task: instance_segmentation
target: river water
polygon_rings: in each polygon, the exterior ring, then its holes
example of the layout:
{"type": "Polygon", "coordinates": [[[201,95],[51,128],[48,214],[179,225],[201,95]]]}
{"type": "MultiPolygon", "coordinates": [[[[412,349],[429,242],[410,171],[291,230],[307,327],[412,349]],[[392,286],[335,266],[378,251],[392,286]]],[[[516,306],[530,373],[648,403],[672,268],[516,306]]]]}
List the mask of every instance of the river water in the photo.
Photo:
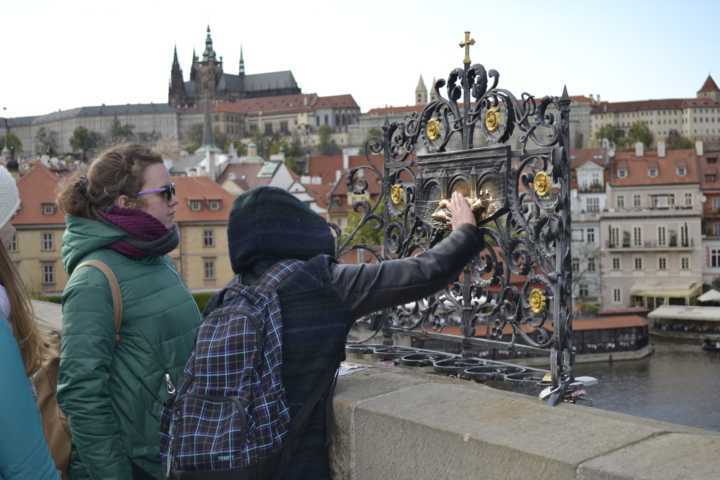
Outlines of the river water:
{"type": "Polygon", "coordinates": [[[675,351],[659,345],[654,354],[643,360],[610,363],[576,364],[575,375],[589,375],[598,378],[601,383],[587,389],[593,407],[711,430],[720,431],[720,354],[702,352],[698,346],[696,351],[675,351]]]}

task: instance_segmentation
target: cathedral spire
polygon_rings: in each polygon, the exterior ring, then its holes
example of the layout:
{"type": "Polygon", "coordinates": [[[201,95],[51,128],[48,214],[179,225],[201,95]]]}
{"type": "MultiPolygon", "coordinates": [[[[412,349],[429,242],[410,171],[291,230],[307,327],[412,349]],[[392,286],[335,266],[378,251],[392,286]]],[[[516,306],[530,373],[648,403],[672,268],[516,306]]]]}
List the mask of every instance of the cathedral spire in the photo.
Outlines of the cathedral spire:
{"type": "Polygon", "coordinates": [[[245,76],[245,66],[244,62],[243,49],[241,45],[240,59],[239,62],[239,75],[243,76],[244,74],[245,76]]]}
{"type": "Polygon", "coordinates": [[[211,31],[209,25],[207,27],[207,32],[205,44],[205,49],[203,55],[203,60],[206,61],[211,59],[214,60],[216,56],[215,52],[213,48],[213,42],[211,36],[211,31]]]}

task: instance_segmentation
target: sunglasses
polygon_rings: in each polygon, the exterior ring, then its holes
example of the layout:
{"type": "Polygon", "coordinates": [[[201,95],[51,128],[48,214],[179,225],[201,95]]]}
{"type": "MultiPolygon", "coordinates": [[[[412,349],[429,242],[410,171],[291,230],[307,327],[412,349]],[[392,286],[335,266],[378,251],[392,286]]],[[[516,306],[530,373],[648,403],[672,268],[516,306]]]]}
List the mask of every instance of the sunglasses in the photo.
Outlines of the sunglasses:
{"type": "Polygon", "coordinates": [[[175,183],[169,183],[159,188],[144,190],[137,193],[137,196],[141,196],[156,193],[161,194],[166,201],[170,202],[174,196],[175,198],[176,192],[175,183]]]}

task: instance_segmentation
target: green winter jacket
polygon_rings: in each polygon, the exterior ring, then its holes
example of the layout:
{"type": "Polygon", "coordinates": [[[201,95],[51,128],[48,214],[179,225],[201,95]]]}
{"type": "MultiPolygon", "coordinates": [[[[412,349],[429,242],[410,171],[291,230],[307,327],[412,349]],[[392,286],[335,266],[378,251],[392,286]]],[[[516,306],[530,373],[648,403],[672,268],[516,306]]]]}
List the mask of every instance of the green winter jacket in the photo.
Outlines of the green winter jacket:
{"type": "Polygon", "coordinates": [[[135,260],[109,249],[110,244],[125,237],[123,230],[92,220],[67,215],[62,251],[65,268],[70,277],[63,293],[63,326],[57,399],[69,419],[73,443],[73,454],[70,470],[71,479],[131,479],[133,464],[156,478],[161,478],[159,447],[159,417],[163,403],[169,396],[169,382],[176,385],[191,351],[202,316],[191,295],[168,257],[151,257],[135,260]],[[124,309],[119,343],[115,338],[111,289],[103,273],[92,267],[76,268],[83,260],[97,259],[106,263],[118,277],[124,309]]]}

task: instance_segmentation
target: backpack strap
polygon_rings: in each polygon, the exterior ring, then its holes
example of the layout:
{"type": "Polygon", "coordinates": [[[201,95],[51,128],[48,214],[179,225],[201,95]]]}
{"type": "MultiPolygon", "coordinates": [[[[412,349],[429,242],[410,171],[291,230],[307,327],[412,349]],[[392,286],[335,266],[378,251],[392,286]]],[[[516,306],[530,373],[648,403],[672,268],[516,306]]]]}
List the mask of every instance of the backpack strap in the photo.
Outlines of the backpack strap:
{"type": "Polygon", "coordinates": [[[79,264],[76,269],[84,267],[93,267],[101,271],[105,276],[109,284],[113,301],[114,321],[116,342],[120,343],[120,330],[122,322],[123,310],[123,304],[119,284],[116,276],[110,267],[105,263],[100,260],[88,260],[79,264]]]}
{"type": "Polygon", "coordinates": [[[258,290],[269,292],[275,291],[283,280],[293,272],[297,270],[305,262],[291,259],[278,262],[268,269],[261,277],[258,283],[255,287],[258,290]]]}

